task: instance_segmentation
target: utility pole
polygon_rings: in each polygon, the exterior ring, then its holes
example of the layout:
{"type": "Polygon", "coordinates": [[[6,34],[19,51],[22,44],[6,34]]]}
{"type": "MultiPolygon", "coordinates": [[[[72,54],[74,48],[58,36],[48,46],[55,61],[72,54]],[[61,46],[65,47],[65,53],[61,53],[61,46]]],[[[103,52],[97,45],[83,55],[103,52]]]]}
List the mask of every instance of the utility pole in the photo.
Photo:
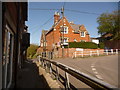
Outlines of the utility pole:
{"type": "Polygon", "coordinates": [[[43,49],[44,57],[46,57],[46,39],[45,34],[45,30],[43,30],[42,34],[43,32],[43,49]]]}
{"type": "Polygon", "coordinates": [[[63,18],[62,23],[63,21],[62,30],[62,57],[64,57],[64,5],[61,10],[62,16],[62,20],[63,18]]]}

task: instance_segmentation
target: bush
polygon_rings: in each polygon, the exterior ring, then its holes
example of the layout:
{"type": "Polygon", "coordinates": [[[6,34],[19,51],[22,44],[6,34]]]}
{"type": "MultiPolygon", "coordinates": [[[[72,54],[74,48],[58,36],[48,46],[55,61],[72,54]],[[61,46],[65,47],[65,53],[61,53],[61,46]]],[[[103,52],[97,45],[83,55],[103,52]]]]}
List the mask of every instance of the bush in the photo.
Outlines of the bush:
{"type": "Polygon", "coordinates": [[[37,58],[38,55],[36,54],[34,54],[32,58],[33,59],[37,58]]]}
{"type": "Polygon", "coordinates": [[[98,48],[98,45],[96,43],[90,42],[69,42],[69,46],[65,46],[65,48],[69,48],[67,47],[72,48],[79,48],[90,49],[94,49],[98,48]]]}
{"type": "Polygon", "coordinates": [[[32,44],[31,44],[29,48],[27,50],[27,57],[29,58],[33,58],[33,55],[35,58],[34,54],[35,55],[38,48],[38,45],[32,44]]]}
{"type": "Polygon", "coordinates": [[[100,49],[104,49],[104,43],[102,42],[100,42],[98,46],[100,49]]]}

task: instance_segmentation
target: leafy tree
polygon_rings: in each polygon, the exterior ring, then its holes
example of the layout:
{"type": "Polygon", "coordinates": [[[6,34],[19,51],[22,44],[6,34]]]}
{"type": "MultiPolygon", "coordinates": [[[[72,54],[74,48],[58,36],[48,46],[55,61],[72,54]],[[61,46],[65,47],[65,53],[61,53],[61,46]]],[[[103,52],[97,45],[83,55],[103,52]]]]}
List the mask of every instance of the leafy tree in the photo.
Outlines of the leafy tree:
{"type": "Polygon", "coordinates": [[[27,57],[32,58],[33,58],[34,54],[35,55],[38,48],[38,45],[32,44],[30,44],[30,46],[27,50],[27,57]]]}
{"type": "Polygon", "coordinates": [[[120,11],[114,11],[111,13],[104,13],[100,15],[97,19],[97,21],[99,25],[97,28],[98,28],[98,33],[102,35],[107,34],[107,33],[112,34],[112,40],[119,40],[120,38],[120,29],[119,16],[118,14],[120,11]]]}

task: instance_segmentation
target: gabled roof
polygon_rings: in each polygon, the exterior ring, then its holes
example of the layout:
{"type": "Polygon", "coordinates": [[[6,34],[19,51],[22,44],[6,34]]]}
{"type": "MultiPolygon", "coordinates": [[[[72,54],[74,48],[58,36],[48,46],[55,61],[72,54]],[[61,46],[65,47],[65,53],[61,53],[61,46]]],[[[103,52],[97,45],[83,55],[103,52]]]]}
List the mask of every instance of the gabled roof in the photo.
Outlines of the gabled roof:
{"type": "Polygon", "coordinates": [[[44,30],[45,35],[48,31],[49,30],[44,30]]]}
{"type": "Polygon", "coordinates": [[[106,34],[103,35],[101,36],[106,38],[107,37],[112,37],[114,35],[111,33],[104,33],[106,34]]]}
{"type": "Polygon", "coordinates": [[[75,33],[79,33],[80,27],[82,25],[72,24],[70,22],[70,24],[73,29],[75,33]]]}
{"type": "MultiPolygon", "coordinates": [[[[74,33],[78,34],[80,30],[81,31],[87,31],[87,34],[89,34],[87,30],[85,29],[80,29],[85,26],[83,25],[77,24],[69,23],[72,28],[74,31],[74,33]]],[[[54,24],[46,34],[47,34],[51,31],[59,24],[62,19],[67,17],[63,17],[63,18],[58,19],[60,20],[55,24],[54,24]]],[[[66,19],[66,20],[67,20],[68,19],[66,19]]]]}
{"type": "Polygon", "coordinates": [[[53,27],[54,29],[56,25],[57,27],[58,23],[64,18],[60,18],[58,22],[56,24],[52,25],[52,26],[48,32],[46,34],[53,30],[53,27]]]}
{"type": "Polygon", "coordinates": [[[42,40],[44,36],[48,31],[49,30],[42,30],[41,40],[42,40]]]}

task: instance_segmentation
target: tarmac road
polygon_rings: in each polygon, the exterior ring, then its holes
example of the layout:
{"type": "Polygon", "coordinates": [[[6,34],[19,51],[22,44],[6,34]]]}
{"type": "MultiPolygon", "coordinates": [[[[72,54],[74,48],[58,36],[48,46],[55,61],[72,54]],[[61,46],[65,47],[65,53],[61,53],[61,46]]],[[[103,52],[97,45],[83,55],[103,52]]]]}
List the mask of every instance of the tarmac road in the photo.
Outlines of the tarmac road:
{"type": "Polygon", "coordinates": [[[64,64],[71,67],[83,72],[97,78],[106,82],[117,87],[118,87],[118,55],[112,55],[108,56],[102,56],[96,57],[82,58],[78,58],[74,59],[70,58],[58,59],[56,59],[56,61],[64,64]]]}

